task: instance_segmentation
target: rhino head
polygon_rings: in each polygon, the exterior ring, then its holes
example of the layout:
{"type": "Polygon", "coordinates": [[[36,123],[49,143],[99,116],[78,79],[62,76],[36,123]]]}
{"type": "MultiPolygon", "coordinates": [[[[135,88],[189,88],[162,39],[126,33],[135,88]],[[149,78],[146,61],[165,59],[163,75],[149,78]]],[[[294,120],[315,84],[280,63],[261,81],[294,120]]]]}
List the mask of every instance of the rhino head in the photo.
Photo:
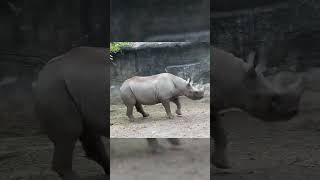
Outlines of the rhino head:
{"type": "Polygon", "coordinates": [[[184,95],[189,98],[193,100],[199,100],[203,98],[204,96],[204,87],[200,88],[198,87],[200,86],[193,86],[191,82],[191,78],[190,77],[187,81],[185,88],[183,90],[183,95],[184,95]]]}
{"type": "Polygon", "coordinates": [[[269,79],[264,76],[262,72],[266,69],[265,66],[266,62],[262,60],[256,66],[252,59],[254,56],[252,52],[249,56],[248,63],[244,64],[246,71],[243,77],[243,94],[242,109],[248,112],[252,115],[263,120],[268,121],[274,121],[289,120],[298,113],[300,99],[303,92],[302,83],[302,79],[303,78],[299,77],[294,81],[289,82],[285,80],[289,78],[281,74],[277,75],[272,79],[269,79]]]}

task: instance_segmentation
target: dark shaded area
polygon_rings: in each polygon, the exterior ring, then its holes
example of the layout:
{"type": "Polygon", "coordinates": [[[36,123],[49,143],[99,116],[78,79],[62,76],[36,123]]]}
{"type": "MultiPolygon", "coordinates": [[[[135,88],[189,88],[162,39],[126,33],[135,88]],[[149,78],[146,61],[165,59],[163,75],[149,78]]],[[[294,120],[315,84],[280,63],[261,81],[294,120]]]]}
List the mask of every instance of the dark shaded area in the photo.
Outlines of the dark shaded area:
{"type": "Polygon", "coordinates": [[[211,8],[212,12],[211,17],[211,42],[216,46],[227,50],[240,57],[244,57],[248,54],[250,50],[256,50],[263,46],[267,47],[268,66],[284,66],[288,68],[293,68],[298,71],[303,70],[309,67],[320,66],[320,50],[319,46],[320,34],[320,2],[311,0],[275,1],[262,1],[244,0],[248,3],[238,4],[241,2],[230,1],[232,0],[220,1],[218,0],[213,3],[211,8]],[[230,2],[229,8],[224,4],[230,2]]]}
{"type": "Polygon", "coordinates": [[[204,34],[203,31],[209,31],[209,26],[210,22],[209,17],[210,9],[209,11],[210,4],[209,0],[147,0],[149,1],[141,0],[111,0],[111,14],[110,19],[111,37],[111,41],[130,41],[134,42],[149,41],[204,41],[208,42],[209,34],[204,34]]]}
{"type": "Polygon", "coordinates": [[[82,46],[95,46],[106,47],[109,40],[109,25],[108,20],[109,14],[109,0],[98,0],[94,1],[86,0],[73,0],[67,1],[59,0],[55,1],[47,0],[7,0],[0,2],[0,38],[1,42],[0,49],[0,97],[1,101],[0,106],[0,137],[13,136],[30,135],[39,131],[38,122],[35,118],[33,112],[33,99],[32,86],[36,85],[35,82],[38,72],[45,63],[50,59],[67,51],[73,47],[82,46]]]}
{"type": "Polygon", "coordinates": [[[253,8],[261,6],[269,5],[274,3],[287,1],[289,0],[240,0],[242,1],[236,0],[212,0],[211,3],[211,11],[226,11],[242,9],[247,8],[253,8]]]}

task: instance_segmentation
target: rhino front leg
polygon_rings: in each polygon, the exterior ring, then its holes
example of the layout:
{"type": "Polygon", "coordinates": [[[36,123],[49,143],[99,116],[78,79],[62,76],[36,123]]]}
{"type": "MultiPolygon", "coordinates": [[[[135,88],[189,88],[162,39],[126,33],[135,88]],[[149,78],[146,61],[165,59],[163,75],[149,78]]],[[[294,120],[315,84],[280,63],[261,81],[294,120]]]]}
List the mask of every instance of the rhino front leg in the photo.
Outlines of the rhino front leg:
{"type": "Polygon", "coordinates": [[[134,121],[133,110],[133,105],[127,105],[127,115],[129,119],[129,121],[134,121]]]}
{"type": "Polygon", "coordinates": [[[141,104],[137,103],[136,104],[135,106],[137,111],[143,115],[143,117],[148,117],[149,115],[149,114],[145,112],[141,104]]]}
{"type": "Polygon", "coordinates": [[[80,178],[72,169],[72,165],[73,153],[76,141],[77,140],[71,140],[69,141],[59,142],[55,142],[54,145],[54,154],[53,158],[52,169],[59,174],[60,177],[64,180],[80,180],[80,178]]]}
{"type": "Polygon", "coordinates": [[[171,100],[171,101],[176,104],[177,108],[176,113],[178,115],[182,115],[181,110],[181,105],[178,97],[175,98],[171,100]]]}
{"type": "Polygon", "coordinates": [[[226,153],[227,149],[227,140],[225,131],[222,126],[220,121],[221,121],[217,113],[213,112],[213,124],[212,122],[213,127],[211,127],[212,131],[212,135],[214,140],[214,151],[212,156],[210,157],[212,158],[211,160],[214,165],[219,168],[225,169],[230,168],[226,153]]]}
{"type": "Polygon", "coordinates": [[[167,115],[169,119],[175,118],[174,117],[171,112],[170,105],[170,101],[168,100],[164,100],[163,99],[162,104],[164,107],[167,115]]]}

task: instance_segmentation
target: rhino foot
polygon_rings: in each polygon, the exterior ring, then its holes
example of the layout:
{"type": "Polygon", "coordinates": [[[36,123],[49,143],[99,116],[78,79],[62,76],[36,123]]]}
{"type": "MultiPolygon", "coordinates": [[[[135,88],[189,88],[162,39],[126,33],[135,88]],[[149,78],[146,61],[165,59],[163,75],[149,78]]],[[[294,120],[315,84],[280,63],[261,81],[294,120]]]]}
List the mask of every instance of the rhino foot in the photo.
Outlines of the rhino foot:
{"type": "Polygon", "coordinates": [[[169,116],[168,114],[168,119],[173,119],[174,117],[171,113],[169,116]]]}
{"type": "Polygon", "coordinates": [[[130,123],[131,122],[134,122],[136,120],[134,119],[136,118],[133,117],[129,118],[130,123]]]}
{"type": "Polygon", "coordinates": [[[215,152],[212,157],[212,162],[217,168],[226,169],[232,168],[231,167],[229,163],[225,154],[226,153],[216,152],[215,152]]]}
{"type": "Polygon", "coordinates": [[[177,115],[182,115],[181,110],[179,109],[177,109],[176,112],[177,115]]]}
{"type": "Polygon", "coordinates": [[[151,116],[147,113],[144,113],[143,116],[144,117],[148,117],[151,116]]]}

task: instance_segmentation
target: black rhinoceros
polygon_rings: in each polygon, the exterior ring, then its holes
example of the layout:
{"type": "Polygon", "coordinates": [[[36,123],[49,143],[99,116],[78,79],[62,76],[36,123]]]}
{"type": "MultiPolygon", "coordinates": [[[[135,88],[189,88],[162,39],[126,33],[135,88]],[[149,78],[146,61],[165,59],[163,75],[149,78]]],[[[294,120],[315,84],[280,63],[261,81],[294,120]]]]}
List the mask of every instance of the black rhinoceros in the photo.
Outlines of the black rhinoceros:
{"type": "Polygon", "coordinates": [[[35,89],[36,97],[36,110],[38,118],[47,135],[54,145],[54,153],[52,163],[52,169],[58,173],[63,180],[75,180],[79,179],[78,175],[72,171],[72,167],[73,151],[77,140],[80,140],[88,158],[92,159],[101,165],[106,173],[109,174],[109,158],[106,152],[101,138],[102,136],[109,137],[109,122],[107,118],[109,115],[107,98],[109,94],[108,80],[109,74],[109,64],[107,61],[108,56],[106,48],[80,47],[73,49],[66,53],[49,61],[40,72],[35,89]]]}
{"type": "MultiPolygon", "coordinates": [[[[302,79],[300,78],[291,84],[282,85],[280,80],[276,80],[272,81],[263,76],[262,71],[260,71],[266,68],[260,64],[266,61],[259,63],[255,63],[255,53],[251,53],[248,57],[248,64],[241,59],[236,57],[232,54],[217,48],[211,48],[211,78],[213,85],[212,94],[213,99],[212,100],[213,104],[211,112],[212,118],[211,128],[215,146],[211,161],[216,167],[223,168],[229,168],[230,166],[227,160],[226,152],[227,142],[225,133],[220,121],[219,112],[229,108],[238,108],[260,119],[267,121],[272,121],[289,120],[298,113],[299,107],[299,103],[302,92],[302,79]]],[[[261,54],[265,52],[262,47],[260,57],[265,57],[261,54]]]]}
{"type": "Polygon", "coordinates": [[[187,81],[179,77],[169,73],[162,73],[157,75],[149,76],[135,76],[125,81],[120,88],[120,94],[122,99],[124,103],[127,107],[127,115],[130,121],[134,121],[133,112],[134,105],[139,113],[140,112],[144,117],[150,116],[143,110],[142,105],[152,105],[160,103],[164,106],[168,118],[173,118],[170,107],[170,100],[177,105],[176,115],[181,115],[181,105],[179,100],[179,96],[185,96],[193,100],[198,100],[204,97],[204,88],[199,89],[191,85],[191,78],[187,81]]]}
{"type": "MultiPolygon", "coordinates": [[[[107,49],[103,48],[83,47],[79,47],[73,49],[66,53],[49,61],[40,72],[38,80],[35,87],[36,105],[36,112],[39,120],[46,133],[54,145],[54,153],[52,163],[52,169],[57,172],[63,180],[80,180],[78,176],[72,169],[73,152],[76,143],[79,139],[88,158],[93,160],[102,166],[106,174],[110,174],[109,157],[106,152],[101,137],[104,136],[109,138],[109,100],[109,66],[107,49]]],[[[156,138],[149,138],[147,140],[152,152],[158,152],[161,148],[156,138]]],[[[180,140],[173,138],[167,140],[174,145],[178,145],[180,140]]]]}

